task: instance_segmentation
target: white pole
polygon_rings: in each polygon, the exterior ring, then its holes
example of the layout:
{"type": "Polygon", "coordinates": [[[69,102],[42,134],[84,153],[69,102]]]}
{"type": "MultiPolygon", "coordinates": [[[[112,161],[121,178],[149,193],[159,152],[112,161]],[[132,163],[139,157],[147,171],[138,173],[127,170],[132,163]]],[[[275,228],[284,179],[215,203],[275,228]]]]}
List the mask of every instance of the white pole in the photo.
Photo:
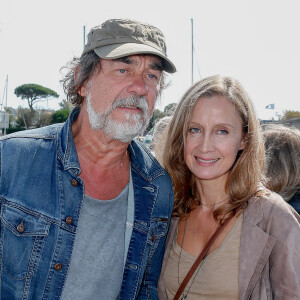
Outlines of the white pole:
{"type": "Polygon", "coordinates": [[[192,51],[191,56],[191,81],[192,85],[194,82],[193,75],[194,75],[194,71],[193,69],[194,65],[194,61],[193,57],[194,53],[193,36],[193,17],[191,20],[191,53],[192,51]]]}
{"type": "Polygon", "coordinates": [[[85,27],[84,25],[83,28],[83,50],[85,46],[85,41],[86,35],[85,30],[86,32],[85,27]]]}

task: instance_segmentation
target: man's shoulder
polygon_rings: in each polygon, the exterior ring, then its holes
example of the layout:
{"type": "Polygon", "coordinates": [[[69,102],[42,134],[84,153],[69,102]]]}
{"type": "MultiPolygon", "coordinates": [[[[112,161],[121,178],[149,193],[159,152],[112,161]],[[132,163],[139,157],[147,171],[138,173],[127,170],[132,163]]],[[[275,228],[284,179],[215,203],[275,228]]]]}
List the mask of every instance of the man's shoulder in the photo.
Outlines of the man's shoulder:
{"type": "Polygon", "coordinates": [[[34,153],[31,151],[37,151],[37,149],[46,151],[46,152],[55,147],[57,139],[57,131],[61,128],[61,124],[56,124],[41,128],[22,131],[14,133],[4,136],[0,138],[0,147],[1,155],[6,157],[15,156],[15,157],[20,156],[26,155],[29,153],[34,153]]]}
{"type": "Polygon", "coordinates": [[[55,124],[48,126],[39,128],[26,130],[13,133],[3,136],[0,138],[0,142],[11,140],[26,139],[52,139],[56,137],[57,131],[58,130],[62,127],[62,124],[55,124]]]}

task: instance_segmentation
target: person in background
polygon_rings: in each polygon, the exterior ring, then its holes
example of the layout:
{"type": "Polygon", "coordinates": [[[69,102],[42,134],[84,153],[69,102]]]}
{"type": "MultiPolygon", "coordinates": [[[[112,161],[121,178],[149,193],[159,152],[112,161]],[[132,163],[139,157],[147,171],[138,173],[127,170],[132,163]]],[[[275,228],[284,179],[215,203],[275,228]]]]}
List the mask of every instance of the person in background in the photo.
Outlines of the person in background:
{"type": "Polygon", "coordinates": [[[171,116],[166,116],[162,118],[155,124],[153,132],[152,145],[153,151],[157,160],[161,163],[161,154],[159,150],[162,147],[159,147],[160,143],[164,141],[166,137],[164,134],[165,130],[171,119],[171,116]]]}
{"type": "Polygon", "coordinates": [[[260,126],[255,114],[253,106],[246,92],[239,82],[233,78],[217,75],[203,79],[189,88],[180,101],[169,124],[163,156],[163,165],[171,176],[174,188],[174,210],[166,244],[166,249],[158,287],[159,299],[248,299],[299,299],[300,291],[300,253],[297,248],[300,243],[300,217],[279,195],[268,190],[261,184],[265,159],[264,145],[260,126]],[[198,257],[199,264],[183,289],[177,291],[198,257]],[[215,232],[220,232],[205,253],[203,259],[199,256],[215,232]]]}
{"type": "Polygon", "coordinates": [[[273,124],[265,127],[263,133],[266,151],[266,159],[265,176],[266,182],[265,184],[267,188],[281,195],[285,201],[287,201],[290,205],[294,207],[297,212],[300,213],[300,131],[296,128],[292,128],[279,124],[273,124]]]}
{"type": "Polygon", "coordinates": [[[157,299],[157,284],[164,252],[164,245],[173,206],[173,193],[170,177],[148,151],[133,139],[144,131],[152,114],[157,99],[163,89],[166,73],[173,73],[177,70],[166,54],[165,37],[159,29],[151,25],[127,19],[113,19],[91,29],[88,35],[88,41],[80,58],[75,58],[68,66],[68,71],[63,80],[64,88],[68,98],[75,107],[65,123],[6,136],[0,140],[1,159],[0,174],[1,237],[0,242],[1,262],[0,267],[1,299],[148,299],[157,299]]]}

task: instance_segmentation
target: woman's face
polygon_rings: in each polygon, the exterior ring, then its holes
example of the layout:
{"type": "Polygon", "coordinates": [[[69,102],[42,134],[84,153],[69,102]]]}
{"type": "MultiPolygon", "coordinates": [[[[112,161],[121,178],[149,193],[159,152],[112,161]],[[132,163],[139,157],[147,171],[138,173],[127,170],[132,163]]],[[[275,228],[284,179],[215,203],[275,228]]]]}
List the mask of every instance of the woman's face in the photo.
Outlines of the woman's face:
{"type": "Polygon", "coordinates": [[[242,120],[239,113],[231,102],[222,96],[215,96],[211,97],[200,97],[193,110],[190,122],[189,121],[184,150],[185,162],[190,170],[198,180],[213,180],[226,182],[228,176],[228,172],[235,162],[238,151],[244,149],[245,145],[242,129],[242,120]]]}

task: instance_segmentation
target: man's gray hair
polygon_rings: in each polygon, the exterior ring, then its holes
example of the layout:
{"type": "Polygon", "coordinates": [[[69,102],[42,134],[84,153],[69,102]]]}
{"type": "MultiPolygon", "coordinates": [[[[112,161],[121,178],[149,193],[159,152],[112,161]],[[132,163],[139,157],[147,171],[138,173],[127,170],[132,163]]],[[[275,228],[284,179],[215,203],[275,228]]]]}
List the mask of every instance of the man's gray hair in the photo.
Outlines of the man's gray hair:
{"type": "MultiPolygon", "coordinates": [[[[64,77],[61,81],[63,88],[68,100],[75,106],[81,106],[84,99],[79,93],[80,89],[88,82],[95,72],[99,72],[101,68],[101,58],[93,51],[83,54],[80,58],[76,58],[76,57],[65,66],[61,69],[66,69],[67,71],[64,77]]],[[[166,87],[165,82],[166,75],[163,70],[160,82],[160,86],[159,95],[161,94],[162,90],[166,87]]]]}
{"type": "Polygon", "coordinates": [[[96,70],[100,70],[101,64],[99,56],[93,51],[91,51],[85,54],[84,54],[79,58],[74,57],[68,64],[62,68],[68,70],[64,77],[61,81],[63,85],[63,88],[68,100],[75,106],[81,106],[84,99],[79,93],[80,90],[84,85],[92,76],[96,70]]]}

